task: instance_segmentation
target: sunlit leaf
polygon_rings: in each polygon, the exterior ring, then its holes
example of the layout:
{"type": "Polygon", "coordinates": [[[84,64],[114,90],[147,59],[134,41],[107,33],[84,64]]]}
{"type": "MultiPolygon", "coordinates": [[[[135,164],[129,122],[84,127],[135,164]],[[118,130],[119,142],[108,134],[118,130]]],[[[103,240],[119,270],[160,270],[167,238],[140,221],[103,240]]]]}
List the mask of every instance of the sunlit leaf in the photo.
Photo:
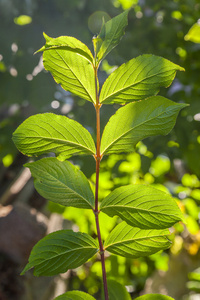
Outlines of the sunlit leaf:
{"type": "Polygon", "coordinates": [[[72,37],[61,37],[54,39],[49,37],[45,35],[46,42],[46,46],[42,47],[39,51],[43,51],[43,63],[46,70],[50,71],[55,81],[59,84],[61,84],[62,88],[82,98],[92,102],[96,104],[96,98],[95,75],[94,70],[92,62],[93,58],[91,53],[87,46],[82,43],[78,40],[72,37]]]}
{"type": "Polygon", "coordinates": [[[189,216],[193,218],[194,220],[198,220],[199,218],[199,207],[194,200],[189,198],[185,198],[182,202],[182,205],[183,203],[185,209],[189,216]]]}
{"type": "Polygon", "coordinates": [[[182,103],[180,104],[175,103],[163,97],[159,96],[153,96],[146,100],[132,103],[128,104],[121,108],[111,117],[109,121],[105,127],[102,137],[101,146],[101,155],[108,154],[126,152],[130,152],[134,151],[134,148],[137,143],[145,138],[152,136],[159,135],[166,135],[171,131],[175,124],[176,118],[178,114],[181,109],[188,105],[182,103]]]}
{"type": "Polygon", "coordinates": [[[187,41],[191,41],[195,43],[200,43],[200,22],[198,22],[193,25],[185,36],[185,40],[187,41]]]}
{"type": "Polygon", "coordinates": [[[158,177],[169,172],[171,166],[170,165],[170,160],[167,156],[163,155],[158,155],[154,161],[153,159],[151,163],[150,170],[149,168],[151,175],[152,173],[154,177],[158,177]]]}
{"type": "Polygon", "coordinates": [[[200,293],[200,282],[194,281],[188,281],[186,285],[187,289],[188,289],[194,292],[199,293],[200,293]]]}
{"type": "Polygon", "coordinates": [[[26,15],[21,15],[18,17],[14,18],[14,23],[18,25],[23,26],[31,23],[32,22],[32,18],[30,16],[26,15]]]}
{"type": "Polygon", "coordinates": [[[71,291],[64,293],[65,294],[59,296],[54,299],[55,300],[95,300],[95,298],[88,294],[84,292],[80,291],[71,291]]]}
{"type": "Polygon", "coordinates": [[[189,273],[188,274],[188,279],[190,280],[199,281],[200,283],[200,269],[198,266],[198,268],[189,273]]]}
{"type": "Polygon", "coordinates": [[[126,186],[123,186],[116,189],[112,192],[102,201],[101,205],[100,210],[112,217],[117,214],[121,219],[125,221],[130,225],[140,228],[145,229],[160,229],[169,228],[177,222],[182,220],[182,214],[175,201],[169,194],[167,194],[148,185],[130,185],[126,186]]]}
{"type": "Polygon", "coordinates": [[[133,7],[133,6],[138,4],[138,0],[117,0],[113,3],[116,4],[117,4],[117,6],[120,4],[124,10],[133,7]]]}
{"type": "Polygon", "coordinates": [[[8,154],[6,156],[2,158],[2,162],[5,168],[6,167],[7,168],[8,167],[12,164],[14,159],[13,156],[14,155],[8,154]]]}
{"type": "Polygon", "coordinates": [[[62,230],[51,233],[42,239],[34,246],[32,250],[29,258],[29,262],[24,269],[21,274],[23,275],[25,272],[34,267],[34,275],[39,276],[51,276],[66,272],[68,269],[72,269],[76,268],[84,263],[94,255],[98,250],[98,246],[96,241],[91,237],[85,233],[75,232],[71,230],[62,230]]]}
{"type": "Polygon", "coordinates": [[[64,48],[64,49],[68,47],[70,49],[68,50],[74,51],[80,55],[80,56],[84,56],[87,59],[92,63],[93,63],[93,56],[91,52],[87,46],[83,43],[77,39],[73,37],[69,36],[61,36],[57,38],[52,38],[47,35],[44,32],[43,34],[46,40],[46,44],[40,49],[35,53],[40,52],[51,49],[60,49],[64,48]]]}
{"type": "Polygon", "coordinates": [[[173,18],[180,21],[183,17],[182,13],[180,11],[176,10],[177,11],[173,11],[171,14],[172,18],[173,18]]]}
{"type": "Polygon", "coordinates": [[[169,229],[159,230],[147,230],[136,228],[126,224],[126,222],[123,222],[118,225],[115,228],[110,234],[106,240],[104,244],[104,248],[108,251],[114,254],[126,257],[133,258],[137,258],[150,255],[157,252],[157,251],[162,250],[169,248],[171,244],[169,240],[167,239],[167,235],[169,235],[169,229]]]}
{"type": "Polygon", "coordinates": [[[34,115],[25,120],[16,130],[13,134],[13,140],[18,149],[24,154],[28,156],[37,156],[46,153],[54,152],[60,159],[65,159],[73,155],[88,154],[93,155],[96,153],[95,146],[94,142],[90,134],[82,125],[75,121],[64,116],[52,114],[53,113],[46,113],[42,114],[34,115]]]}
{"type": "Polygon", "coordinates": [[[70,206],[89,209],[93,208],[94,204],[94,196],[87,179],[84,174],[69,162],[67,161],[61,162],[55,158],[44,158],[40,160],[32,163],[25,164],[26,167],[30,168],[31,173],[34,178],[34,183],[35,187],[39,194],[48,200],[52,201],[65,206],[70,206]]]}
{"type": "Polygon", "coordinates": [[[197,176],[194,174],[185,173],[182,178],[181,180],[183,185],[187,187],[193,188],[197,188],[200,187],[200,182],[197,176]]]}
{"type": "Polygon", "coordinates": [[[128,102],[132,102],[136,100],[142,100],[155,95],[159,92],[160,87],[168,87],[172,82],[178,70],[183,71],[183,68],[161,57],[156,56],[152,55],[144,55],[137,57],[122,65],[111,74],[107,79],[103,85],[100,95],[100,102],[104,104],[117,103],[123,104],[128,102]]]}
{"type": "MultiPolygon", "coordinates": [[[[194,235],[198,234],[199,230],[199,225],[198,221],[193,218],[192,216],[188,215],[187,214],[185,218],[187,226],[187,230],[188,230],[190,234],[194,235]]],[[[199,249],[199,247],[198,243],[194,243],[196,242],[192,243],[190,247],[188,247],[188,251],[191,255],[195,255],[199,249]]]]}
{"type": "Polygon", "coordinates": [[[160,294],[148,294],[146,295],[145,295],[135,298],[135,300],[173,300],[175,299],[168,296],[160,294]]]}
{"type": "Polygon", "coordinates": [[[191,197],[193,197],[196,201],[200,201],[200,190],[199,189],[195,189],[191,191],[191,197]]]}
{"type": "Polygon", "coordinates": [[[0,61],[0,72],[6,72],[7,69],[5,64],[3,63],[5,62],[0,61]]]}
{"type": "Polygon", "coordinates": [[[128,23],[128,18],[127,20],[129,10],[127,10],[103,24],[102,28],[99,34],[96,38],[93,39],[93,42],[97,57],[99,63],[102,59],[104,59],[107,54],[115,47],[117,46],[124,34],[124,30],[128,23]]]}

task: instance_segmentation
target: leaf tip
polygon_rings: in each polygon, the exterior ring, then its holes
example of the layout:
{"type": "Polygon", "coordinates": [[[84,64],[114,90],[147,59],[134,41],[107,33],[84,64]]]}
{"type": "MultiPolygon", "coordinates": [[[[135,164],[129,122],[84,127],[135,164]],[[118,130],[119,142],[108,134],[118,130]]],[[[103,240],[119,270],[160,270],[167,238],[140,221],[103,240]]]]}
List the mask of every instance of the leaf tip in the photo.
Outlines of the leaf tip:
{"type": "Polygon", "coordinates": [[[22,276],[23,275],[29,270],[33,267],[29,262],[25,267],[20,274],[22,276]]]}
{"type": "Polygon", "coordinates": [[[187,103],[180,103],[178,104],[182,107],[180,109],[186,108],[187,107],[191,105],[187,103]]]}
{"type": "Polygon", "coordinates": [[[40,52],[43,52],[45,50],[45,46],[43,46],[38,50],[33,53],[33,55],[34,55],[40,52]]]}
{"type": "MultiPolygon", "coordinates": [[[[43,35],[46,41],[47,44],[51,39],[45,32],[44,32],[43,31],[43,35]]],[[[38,50],[34,52],[34,55],[40,52],[43,52],[46,48],[45,44],[44,46],[43,46],[38,50]]]]}
{"type": "Polygon", "coordinates": [[[185,72],[185,68],[184,68],[180,66],[179,67],[179,71],[181,71],[185,72]]]}
{"type": "Polygon", "coordinates": [[[51,38],[44,32],[43,31],[43,35],[46,41],[46,42],[50,41],[51,38]]]}

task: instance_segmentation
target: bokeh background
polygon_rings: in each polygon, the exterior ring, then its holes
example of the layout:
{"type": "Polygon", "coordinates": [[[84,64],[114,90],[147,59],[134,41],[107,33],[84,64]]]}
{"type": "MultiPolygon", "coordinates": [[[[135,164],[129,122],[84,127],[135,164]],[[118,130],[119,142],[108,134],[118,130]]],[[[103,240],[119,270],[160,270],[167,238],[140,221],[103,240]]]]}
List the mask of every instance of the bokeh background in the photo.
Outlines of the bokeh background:
{"type": "MultiPolygon", "coordinates": [[[[70,228],[94,235],[95,231],[93,215],[86,210],[80,210],[73,208],[66,208],[47,202],[35,191],[30,174],[22,165],[29,160],[17,151],[12,141],[12,134],[19,124],[29,116],[37,113],[52,112],[65,115],[78,121],[95,136],[95,111],[92,104],[69,93],[56,84],[49,73],[44,71],[40,54],[32,55],[45,43],[43,32],[52,37],[64,35],[74,36],[86,44],[92,51],[92,37],[99,32],[103,16],[106,21],[132,6],[126,33],[118,47],[113,50],[101,65],[99,74],[100,85],[116,67],[134,57],[146,53],[162,56],[185,68],[185,72],[179,72],[169,89],[161,89],[160,94],[176,102],[184,102],[191,105],[180,113],[175,127],[168,136],[149,138],[138,144],[135,152],[128,155],[111,155],[102,161],[100,179],[100,197],[102,198],[116,187],[132,183],[141,183],[150,184],[171,194],[175,197],[186,218],[186,224],[177,224],[171,237],[172,247],[167,251],[158,253],[147,258],[133,260],[115,256],[107,256],[106,265],[108,276],[125,285],[133,298],[143,293],[161,293],[169,295],[177,300],[200,300],[200,231],[199,227],[200,183],[200,27],[199,23],[200,13],[200,0],[100,0],[0,0],[0,300],[50,300],[67,290],[76,289],[82,290],[94,295],[97,299],[101,299],[101,267],[99,258],[90,261],[82,267],[54,277],[44,278],[34,278],[31,271],[24,276],[18,275],[26,263],[31,249],[35,243],[47,233],[63,228],[70,228]]],[[[72,161],[79,166],[93,184],[95,180],[95,165],[92,157],[75,157],[72,161]]],[[[101,212],[102,234],[104,239],[117,222],[101,212]]],[[[101,129],[119,106],[104,105],[101,110],[101,129]]]]}

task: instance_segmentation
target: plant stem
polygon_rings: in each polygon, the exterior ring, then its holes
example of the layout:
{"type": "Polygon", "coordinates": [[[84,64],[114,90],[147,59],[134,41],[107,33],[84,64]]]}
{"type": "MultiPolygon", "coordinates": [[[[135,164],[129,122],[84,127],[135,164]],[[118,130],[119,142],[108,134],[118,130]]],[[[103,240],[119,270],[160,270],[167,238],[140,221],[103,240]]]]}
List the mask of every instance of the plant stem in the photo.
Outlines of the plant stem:
{"type": "Polygon", "coordinates": [[[101,235],[99,221],[98,200],[99,180],[99,174],[101,157],[100,150],[100,108],[101,106],[99,102],[99,98],[97,84],[97,68],[95,68],[95,76],[96,96],[96,107],[95,105],[96,113],[96,154],[95,158],[96,162],[96,175],[95,196],[95,210],[94,210],[96,226],[100,252],[102,269],[103,284],[104,288],[104,292],[105,300],[109,300],[108,294],[107,281],[106,277],[105,260],[103,245],[101,235]]]}

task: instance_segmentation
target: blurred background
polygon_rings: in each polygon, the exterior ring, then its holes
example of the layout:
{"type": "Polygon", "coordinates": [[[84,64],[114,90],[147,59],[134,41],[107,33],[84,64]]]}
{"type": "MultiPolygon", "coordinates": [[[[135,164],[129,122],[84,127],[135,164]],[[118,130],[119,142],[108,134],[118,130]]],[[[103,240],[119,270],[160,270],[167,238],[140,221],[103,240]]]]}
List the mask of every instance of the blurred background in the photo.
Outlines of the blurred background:
{"type": "MultiPolygon", "coordinates": [[[[111,155],[102,159],[100,179],[100,197],[102,198],[115,188],[125,184],[136,183],[151,184],[174,196],[185,216],[187,225],[177,224],[171,237],[172,245],[170,250],[158,253],[146,258],[132,260],[115,256],[107,256],[106,265],[108,276],[125,285],[133,298],[143,293],[160,293],[169,295],[177,300],[200,300],[200,231],[199,227],[200,197],[200,22],[200,0],[100,0],[0,0],[0,219],[0,300],[50,300],[67,290],[77,289],[89,292],[97,299],[101,299],[101,267],[99,258],[92,259],[82,267],[54,277],[46,277],[35,278],[30,270],[25,276],[18,276],[27,261],[33,245],[49,232],[64,228],[78,230],[94,235],[95,231],[93,215],[89,211],[62,207],[46,201],[35,191],[30,174],[23,166],[29,159],[19,153],[12,142],[12,134],[19,124],[29,116],[37,113],[52,112],[65,115],[79,122],[90,131],[95,139],[95,111],[92,104],[65,91],[55,83],[50,74],[44,71],[40,54],[32,55],[45,43],[43,32],[52,37],[64,35],[73,36],[85,43],[92,51],[92,37],[99,32],[103,16],[106,21],[132,6],[126,33],[118,47],[113,50],[100,66],[99,77],[101,84],[116,67],[136,56],[146,53],[162,56],[185,68],[186,72],[179,72],[169,89],[161,89],[160,94],[176,102],[184,102],[191,105],[180,113],[175,127],[168,136],[149,138],[138,144],[135,152],[128,155],[111,155]]],[[[75,157],[71,161],[78,165],[91,182],[95,181],[95,165],[92,157],[75,157]]],[[[117,220],[100,213],[103,239],[114,226],[117,220]]],[[[119,106],[104,105],[101,110],[101,129],[119,106]]]]}

